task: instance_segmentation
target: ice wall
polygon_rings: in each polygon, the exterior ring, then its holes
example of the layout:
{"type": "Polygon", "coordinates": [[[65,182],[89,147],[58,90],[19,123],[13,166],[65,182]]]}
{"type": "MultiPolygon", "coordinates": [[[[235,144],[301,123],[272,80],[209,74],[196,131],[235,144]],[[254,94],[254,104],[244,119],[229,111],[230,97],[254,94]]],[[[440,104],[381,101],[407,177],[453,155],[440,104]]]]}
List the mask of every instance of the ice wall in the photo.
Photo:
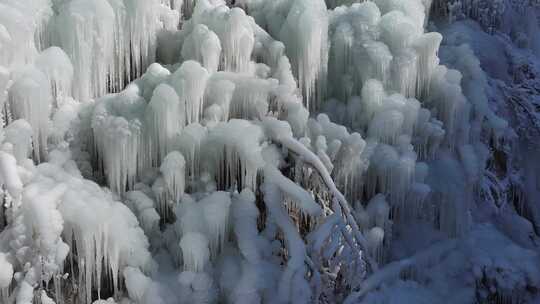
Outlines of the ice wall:
{"type": "Polygon", "coordinates": [[[469,49],[456,47],[453,59],[462,72],[439,65],[438,50],[443,36],[425,30],[430,3],[422,0],[338,1],[278,1],[244,0],[235,4],[223,0],[173,1],[97,0],[35,1],[31,18],[10,0],[0,0],[0,44],[0,100],[4,106],[0,174],[9,211],[1,216],[6,228],[0,234],[0,265],[24,274],[24,279],[11,283],[12,271],[0,271],[0,297],[15,295],[22,304],[39,292],[45,303],[53,294],[58,304],[69,279],[81,285],[76,297],[83,304],[98,298],[123,295],[135,303],[166,303],[151,254],[170,257],[174,280],[166,288],[177,289],[182,303],[215,303],[218,299],[233,303],[306,303],[346,290],[361,290],[364,280],[377,281],[377,271],[394,258],[390,253],[395,231],[418,222],[426,223],[448,237],[461,237],[469,233],[476,184],[481,180],[488,151],[481,141],[483,133],[495,134],[507,126],[488,107],[484,91],[476,92],[473,84],[486,82],[469,49]],[[34,290],[37,283],[53,281],[55,290],[34,290]],[[159,52],[166,54],[168,64],[155,62],[159,52]],[[82,178],[83,173],[108,189],[82,178]],[[37,207],[36,198],[43,196],[45,203],[37,207]],[[43,259],[49,267],[41,270],[43,259]]]}

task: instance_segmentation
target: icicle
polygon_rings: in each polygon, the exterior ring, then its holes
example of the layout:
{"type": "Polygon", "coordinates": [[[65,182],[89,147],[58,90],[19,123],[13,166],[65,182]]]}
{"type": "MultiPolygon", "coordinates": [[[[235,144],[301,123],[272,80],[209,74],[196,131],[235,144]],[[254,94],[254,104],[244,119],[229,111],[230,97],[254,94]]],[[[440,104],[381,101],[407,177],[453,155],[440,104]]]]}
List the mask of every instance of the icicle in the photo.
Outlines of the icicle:
{"type": "Polygon", "coordinates": [[[232,204],[232,214],[234,222],[234,231],[240,252],[241,252],[245,259],[254,264],[260,261],[261,255],[258,243],[257,219],[259,214],[259,211],[255,203],[255,195],[250,189],[244,189],[235,199],[232,204]]]}
{"type": "Polygon", "coordinates": [[[385,234],[383,229],[379,227],[372,227],[367,234],[366,238],[368,242],[371,253],[371,255],[375,257],[378,263],[383,263],[384,261],[384,251],[383,244],[384,236],[385,234]]]}
{"type": "Polygon", "coordinates": [[[204,216],[202,206],[194,201],[190,196],[186,194],[182,199],[182,202],[176,206],[175,210],[175,214],[178,219],[175,224],[175,228],[178,235],[185,235],[192,232],[207,235],[207,225],[206,221],[200,219],[204,219],[204,216]]]}
{"type": "Polygon", "coordinates": [[[370,216],[372,226],[376,226],[384,228],[389,218],[390,207],[386,201],[385,196],[381,194],[378,194],[372,198],[369,202],[367,206],[366,210],[370,216]]]}
{"type": "Polygon", "coordinates": [[[180,99],[180,108],[184,110],[185,120],[186,124],[190,124],[195,122],[199,122],[202,117],[203,111],[203,100],[208,74],[207,70],[197,62],[192,60],[183,62],[179,69],[172,74],[170,80],[171,85],[176,91],[180,99]]]}
{"type": "MultiPolygon", "coordinates": [[[[125,12],[116,12],[117,18],[117,22],[125,20],[125,24],[117,24],[117,35],[125,39],[126,44],[125,48],[126,52],[120,54],[126,64],[125,69],[129,81],[133,79],[129,76],[139,76],[149,64],[155,61],[156,39],[157,32],[162,27],[160,17],[160,9],[158,1],[124,0],[125,12]]],[[[119,69],[117,73],[123,73],[124,69],[119,69]]]]}
{"type": "MultiPolygon", "coordinates": [[[[279,86],[275,79],[262,79],[244,74],[238,74],[227,72],[218,72],[211,77],[211,83],[218,83],[226,90],[234,90],[229,104],[226,103],[228,91],[224,91],[223,99],[217,104],[223,105],[224,115],[229,118],[254,119],[259,119],[267,114],[270,102],[271,92],[279,86]],[[229,80],[234,86],[228,84],[229,80]],[[227,81],[227,87],[225,85],[224,81],[227,81]]],[[[208,97],[214,97],[214,88],[213,91],[208,92],[208,97]]]]}
{"type": "Polygon", "coordinates": [[[20,119],[12,122],[4,129],[5,141],[11,143],[13,146],[13,154],[17,160],[18,163],[20,164],[29,157],[32,151],[32,136],[33,132],[32,128],[26,120],[20,119]]]}
{"type": "Polygon", "coordinates": [[[185,234],[182,238],[180,242],[180,246],[182,250],[184,262],[184,269],[188,271],[200,272],[204,270],[207,263],[208,263],[210,255],[209,248],[209,243],[207,239],[203,234],[195,232],[190,232],[185,234]]]}
{"type": "Polygon", "coordinates": [[[368,130],[368,136],[379,140],[383,142],[391,144],[395,143],[402,130],[402,126],[404,121],[404,118],[402,113],[396,110],[388,110],[386,111],[382,111],[376,114],[371,122],[370,122],[368,130]]]}
{"type": "Polygon", "coordinates": [[[177,151],[173,151],[168,154],[164,159],[160,167],[160,171],[163,175],[164,180],[170,194],[172,198],[174,203],[178,203],[184,192],[186,186],[185,169],[186,163],[184,158],[182,154],[177,151]]]}
{"type": "Polygon", "coordinates": [[[3,297],[8,295],[4,293],[9,287],[10,286],[13,279],[13,276],[14,272],[12,264],[8,261],[5,254],[1,252],[0,253],[0,270],[1,268],[0,275],[0,298],[4,299],[3,297]]]}
{"type": "Polygon", "coordinates": [[[248,18],[243,10],[238,8],[232,8],[226,16],[226,22],[220,30],[218,35],[219,35],[222,43],[224,59],[224,71],[244,72],[248,71],[250,61],[255,41],[252,28],[248,18]]]}
{"type": "Polygon", "coordinates": [[[379,108],[382,104],[383,100],[386,96],[383,85],[380,81],[372,79],[365,82],[362,91],[362,104],[361,108],[363,113],[357,113],[361,116],[360,121],[363,121],[362,125],[367,126],[372,119],[375,113],[379,111],[379,108]]]}
{"type": "Polygon", "coordinates": [[[431,189],[428,185],[421,183],[416,182],[411,185],[409,192],[407,195],[406,202],[404,209],[396,215],[398,218],[406,222],[410,222],[414,221],[419,218],[422,214],[423,209],[423,205],[431,191],[431,189]]]}
{"type": "Polygon", "coordinates": [[[391,87],[406,97],[414,97],[417,89],[418,71],[418,55],[410,49],[404,49],[395,54],[392,64],[392,74],[391,87]]]}
{"type": "Polygon", "coordinates": [[[208,130],[198,123],[193,123],[183,129],[177,140],[176,148],[181,152],[185,159],[186,163],[186,179],[189,177],[190,182],[192,183],[200,177],[200,172],[201,164],[200,160],[201,156],[201,144],[206,138],[208,130]]]}
{"type": "Polygon", "coordinates": [[[205,92],[204,103],[204,108],[207,108],[212,105],[219,105],[221,112],[221,117],[218,117],[220,121],[229,121],[230,106],[235,90],[235,83],[231,81],[227,80],[216,79],[215,77],[211,77],[209,81],[205,92]]]}
{"type": "Polygon", "coordinates": [[[385,43],[368,41],[369,42],[364,43],[360,51],[366,52],[357,58],[357,64],[365,64],[368,68],[360,70],[361,79],[364,81],[372,78],[380,80],[384,84],[388,83],[391,63],[393,59],[393,56],[385,43]]]}
{"type": "Polygon", "coordinates": [[[416,20],[409,19],[406,15],[399,11],[391,11],[391,12],[384,14],[381,18],[379,26],[381,33],[381,39],[390,49],[393,54],[410,47],[415,38],[419,36],[423,31],[423,27],[418,28],[414,23],[416,20]]]}
{"type": "Polygon", "coordinates": [[[420,98],[429,94],[430,83],[434,69],[440,63],[436,55],[442,40],[442,35],[438,33],[426,33],[419,37],[413,42],[413,46],[418,54],[418,69],[417,76],[418,74],[417,86],[418,86],[416,95],[420,98]]]}
{"type": "Polygon", "coordinates": [[[29,122],[33,130],[33,138],[34,158],[39,162],[46,159],[47,155],[47,139],[49,132],[49,122],[52,98],[50,90],[50,85],[48,79],[41,71],[32,68],[28,68],[15,81],[9,90],[9,101],[10,109],[15,119],[22,118],[29,122]]]}
{"type": "Polygon", "coordinates": [[[46,39],[45,34],[48,32],[45,30],[47,21],[53,12],[49,1],[45,0],[21,1],[3,1],[0,5],[0,65],[11,67],[21,66],[27,64],[33,60],[37,54],[37,51],[42,48],[46,39]]]}
{"type": "Polygon", "coordinates": [[[443,122],[445,131],[446,138],[453,147],[457,141],[463,141],[458,131],[460,127],[465,127],[469,125],[467,122],[461,125],[457,121],[468,121],[469,113],[470,110],[467,105],[467,101],[460,86],[462,76],[460,72],[453,70],[449,70],[443,66],[438,66],[434,71],[431,83],[430,93],[427,99],[428,104],[436,109],[437,118],[443,122]],[[459,112],[459,118],[457,114],[459,112]]]}
{"type": "Polygon", "coordinates": [[[150,278],[144,275],[139,269],[131,267],[126,267],[123,272],[124,277],[127,290],[130,298],[138,303],[145,303],[145,296],[146,292],[150,286],[151,282],[150,278]]]}
{"type": "Polygon", "coordinates": [[[304,0],[296,0],[293,3],[285,21],[279,33],[280,40],[284,42],[288,56],[294,69],[295,74],[299,80],[299,86],[308,109],[315,109],[319,108],[326,94],[326,84],[328,57],[328,18],[326,5],[323,0],[310,1],[304,0]]]}
{"type": "Polygon", "coordinates": [[[69,58],[64,52],[63,50],[57,47],[50,47],[42,52],[36,60],[35,65],[48,77],[51,87],[52,95],[55,102],[53,107],[58,108],[62,106],[63,98],[71,96],[73,73],[74,75],[73,67],[69,58]]]}
{"type": "Polygon", "coordinates": [[[371,164],[368,172],[368,176],[366,184],[366,189],[369,197],[374,196],[377,192],[378,187],[380,193],[387,193],[391,192],[392,181],[391,180],[391,174],[392,170],[399,158],[397,151],[391,146],[384,144],[378,144],[372,156],[371,164]]]}
{"type": "Polygon", "coordinates": [[[114,29],[116,25],[115,13],[107,0],[98,0],[89,2],[85,0],[75,0],[60,6],[55,25],[58,35],[57,39],[63,50],[67,51],[73,63],[74,72],[73,95],[77,100],[85,101],[93,97],[103,95],[107,90],[108,74],[114,70],[115,33],[114,29]],[[65,28],[72,28],[69,32],[65,28]]]}
{"type": "MultiPolygon", "coordinates": [[[[329,72],[329,79],[338,79],[346,74],[350,77],[349,73],[351,68],[353,47],[355,37],[354,36],[354,30],[349,23],[339,23],[332,37],[332,45],[329,61],[329,65],[331,69],[329,72]]],[[[343,95],[347,90],[345,88],[338,86],[332,86],[333,90],[333,96],[339,97],[343,100],[347,100],[349,96],[347,94],[343,95]]]]}
{"type": "Polygon", "coordinates": [[[218,191],[211,194],[197,203],[203,206],[202,207],[204,215],[208,228],[208,234],[210,254],[213,259],[216,259],[223,248],[225,243],[228,239],[228,234],[230,230],[229,215],[229,210],[231,203],[230,193],[218,191]]]}
{"type": "Polygon", "coordinates": [[[148,67],[146,71],[139,80],[138,84],[141,88],[141,96],[146,100],[151,100],[152,97],[157,86],[161,84],[166,81],[169,77],[171,73],[169,70],[158,63],[153,63],[148,67]]]}
{"type": "Polygon", "coordinates": [[[106,96],[99,101],[95,107],[92,119],[92,127],[96,144],[96,149],[98,153],[98,160],[103,162],[104,170],[107,176],[107,180],[112,190],[120,194],[133,187],[137,173],[142,169],[146,167],[146,163],[140,160],[138,156],[142,150],[142,125],[144,110],[146,103],[143,98],[139,95],[139,88],[135,85],[131,85],[125,90],[118,94],[106,96]]]}
{"type": "Polygon", "coordinates": [[[156,234],[159,230],[159,225],[160,217],[154,208],[154,202],[147,195],[140,191],[130,191],[126,193],[126,204],[131,204],[127,206],[134,212],[137,217],[142,228],[148,236],[152,236],[156,234]]]}
{"type": "Polygon", "coordinates": [[[264,162],[261,155],[261,147],[260,143],[263,138],[263,131],[260,127],[244,120],[233,119],[226,123],[218,123],[209,133],[204,145],[203,153],[211,162],[206,164],[208,172],[213,172],[217,182],[221,189],[226,189],[235,184],[242,188],[249,187],[256,190],[258,170],[263,166],[264,162]]]}
{"type": "Polygon", "coordinates": [[[213,31],[209,30],[207,26],[203,24],[197,24],[191,33],[184,42],[182,50],[182,57],[186,60],[194,60],[200,62],[209,73],[213,73],[217,72],[220,61],[221,53],[221,43],[217,35],[213,31]]]}
{"type": "Polygon", "coordinates": [[[149,146],[148,153],[151,153],[151,165],[159,165],[164,158],[171,150],[173,146],[173,140],[185,124],[184,117],[180,104],[179,98],[174,89],[169,85],[162,83],[155,88],[152,98],[146,109],[147,134],[146,136],[149,146]]]}
{"type": "Polygon", "coordinates": [[[169,214],[172,203],[169,199],[169,192],[164,180],[164,178],[160,176],[155,181],[152,185],[152,192],[156,198],[157,204],[157,208],[156,208],[160,215],[161,215],[165,218],[167,218],[169,214]]]}

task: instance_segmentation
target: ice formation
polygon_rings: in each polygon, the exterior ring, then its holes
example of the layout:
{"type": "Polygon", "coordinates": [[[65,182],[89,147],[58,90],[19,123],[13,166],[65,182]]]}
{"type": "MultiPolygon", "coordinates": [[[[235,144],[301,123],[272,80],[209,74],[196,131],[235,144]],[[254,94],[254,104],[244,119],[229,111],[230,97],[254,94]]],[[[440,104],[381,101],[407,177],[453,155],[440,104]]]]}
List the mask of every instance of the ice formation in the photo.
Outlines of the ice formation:
{"type": "Polygon", "coordinates": [[[0,182],[3,201],[0,211],[0,299],[2,303],[164,303],[359,303],[363,301],[394,303],[378,294],[393,288],[419,300],[440,295],[424,290],[429,285],[441,284],[458,257],[468,257],[454,272],[463,277],[473,272],[479,293],[495,287],[509,303],[518,303],[516,293],[530,296],[540,283],[533,251],[516,245],[507,250],[484,253],[473,246],[511,243],[489,224],[480,224],[476,210],[482,201],[481,189],[487,166],[497,162],[490,148],[507,142],[508,123],[491,108],[486,75],[470,46],[442,46],[443,36],[433,30],[429,14],[441,10],[452,16],[472,1],[450,1],[445,10],[440,1],[410,0],[339,1],[335,0],[197,0],[0,0],[0,99],[2,123],[0,134],[0,182]],[[515,266],[522,256],[531,268],[515,266]],[[500,276],[512,276],[506,285],[500,276]],[[439,262],[449,269],[438,269],[439,262]]]}

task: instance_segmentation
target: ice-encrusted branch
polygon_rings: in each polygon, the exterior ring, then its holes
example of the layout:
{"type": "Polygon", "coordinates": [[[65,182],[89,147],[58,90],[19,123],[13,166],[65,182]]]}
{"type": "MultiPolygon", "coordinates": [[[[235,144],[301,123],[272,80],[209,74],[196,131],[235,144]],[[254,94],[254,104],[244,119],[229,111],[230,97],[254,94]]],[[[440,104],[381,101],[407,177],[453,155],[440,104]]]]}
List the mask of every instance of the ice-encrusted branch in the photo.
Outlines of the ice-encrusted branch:
{"type": "MultiPolygon", "coordinates": [[[[326,167],[317,155],[310,150],[299,141],[293,137],[289,129],[284,128],[276,119],[268,118],[263,121],[273,140],[280,143],[289,150],[299,155],[305,162],[309,164],[318,172],[326,186],[338,203],[341,210],[352,230],[352,232],[357,243],[364,252],[363,256],[365,256],[372,271],[378,270],[377,264],[369,255],[367,250],[368,246],[367,241],[361,232],[357,223],[353,215],[350,207],[344,195],[339,191],[326,167]]],[[[355,245],[346,237],[349,233],[344,225],[342,229],[344,237],[353,249],[355,245]]]]}

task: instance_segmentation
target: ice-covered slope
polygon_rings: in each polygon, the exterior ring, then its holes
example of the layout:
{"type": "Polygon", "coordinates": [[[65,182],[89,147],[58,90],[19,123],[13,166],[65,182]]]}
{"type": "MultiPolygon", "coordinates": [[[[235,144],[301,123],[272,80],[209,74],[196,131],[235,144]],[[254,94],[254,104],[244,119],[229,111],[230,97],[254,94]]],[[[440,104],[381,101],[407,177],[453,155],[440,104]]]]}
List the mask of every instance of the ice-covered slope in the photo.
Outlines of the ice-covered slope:
{"type": "Polygon", "coordinates": [[[0,302],[5,303],[398,303],[420,303],[534,303],[540,284],[538,246],[538,157],[534,157],[538,74],[536,6],[517,5],[513,2],[401,0],[351,1],[295,0],[0,0],[0,99],[3,123],[0,152],[0,179],[4,204],[0,208],[0,302]],[[527,12],[526,18],[514,21],[519,12],[527,12]]]}

